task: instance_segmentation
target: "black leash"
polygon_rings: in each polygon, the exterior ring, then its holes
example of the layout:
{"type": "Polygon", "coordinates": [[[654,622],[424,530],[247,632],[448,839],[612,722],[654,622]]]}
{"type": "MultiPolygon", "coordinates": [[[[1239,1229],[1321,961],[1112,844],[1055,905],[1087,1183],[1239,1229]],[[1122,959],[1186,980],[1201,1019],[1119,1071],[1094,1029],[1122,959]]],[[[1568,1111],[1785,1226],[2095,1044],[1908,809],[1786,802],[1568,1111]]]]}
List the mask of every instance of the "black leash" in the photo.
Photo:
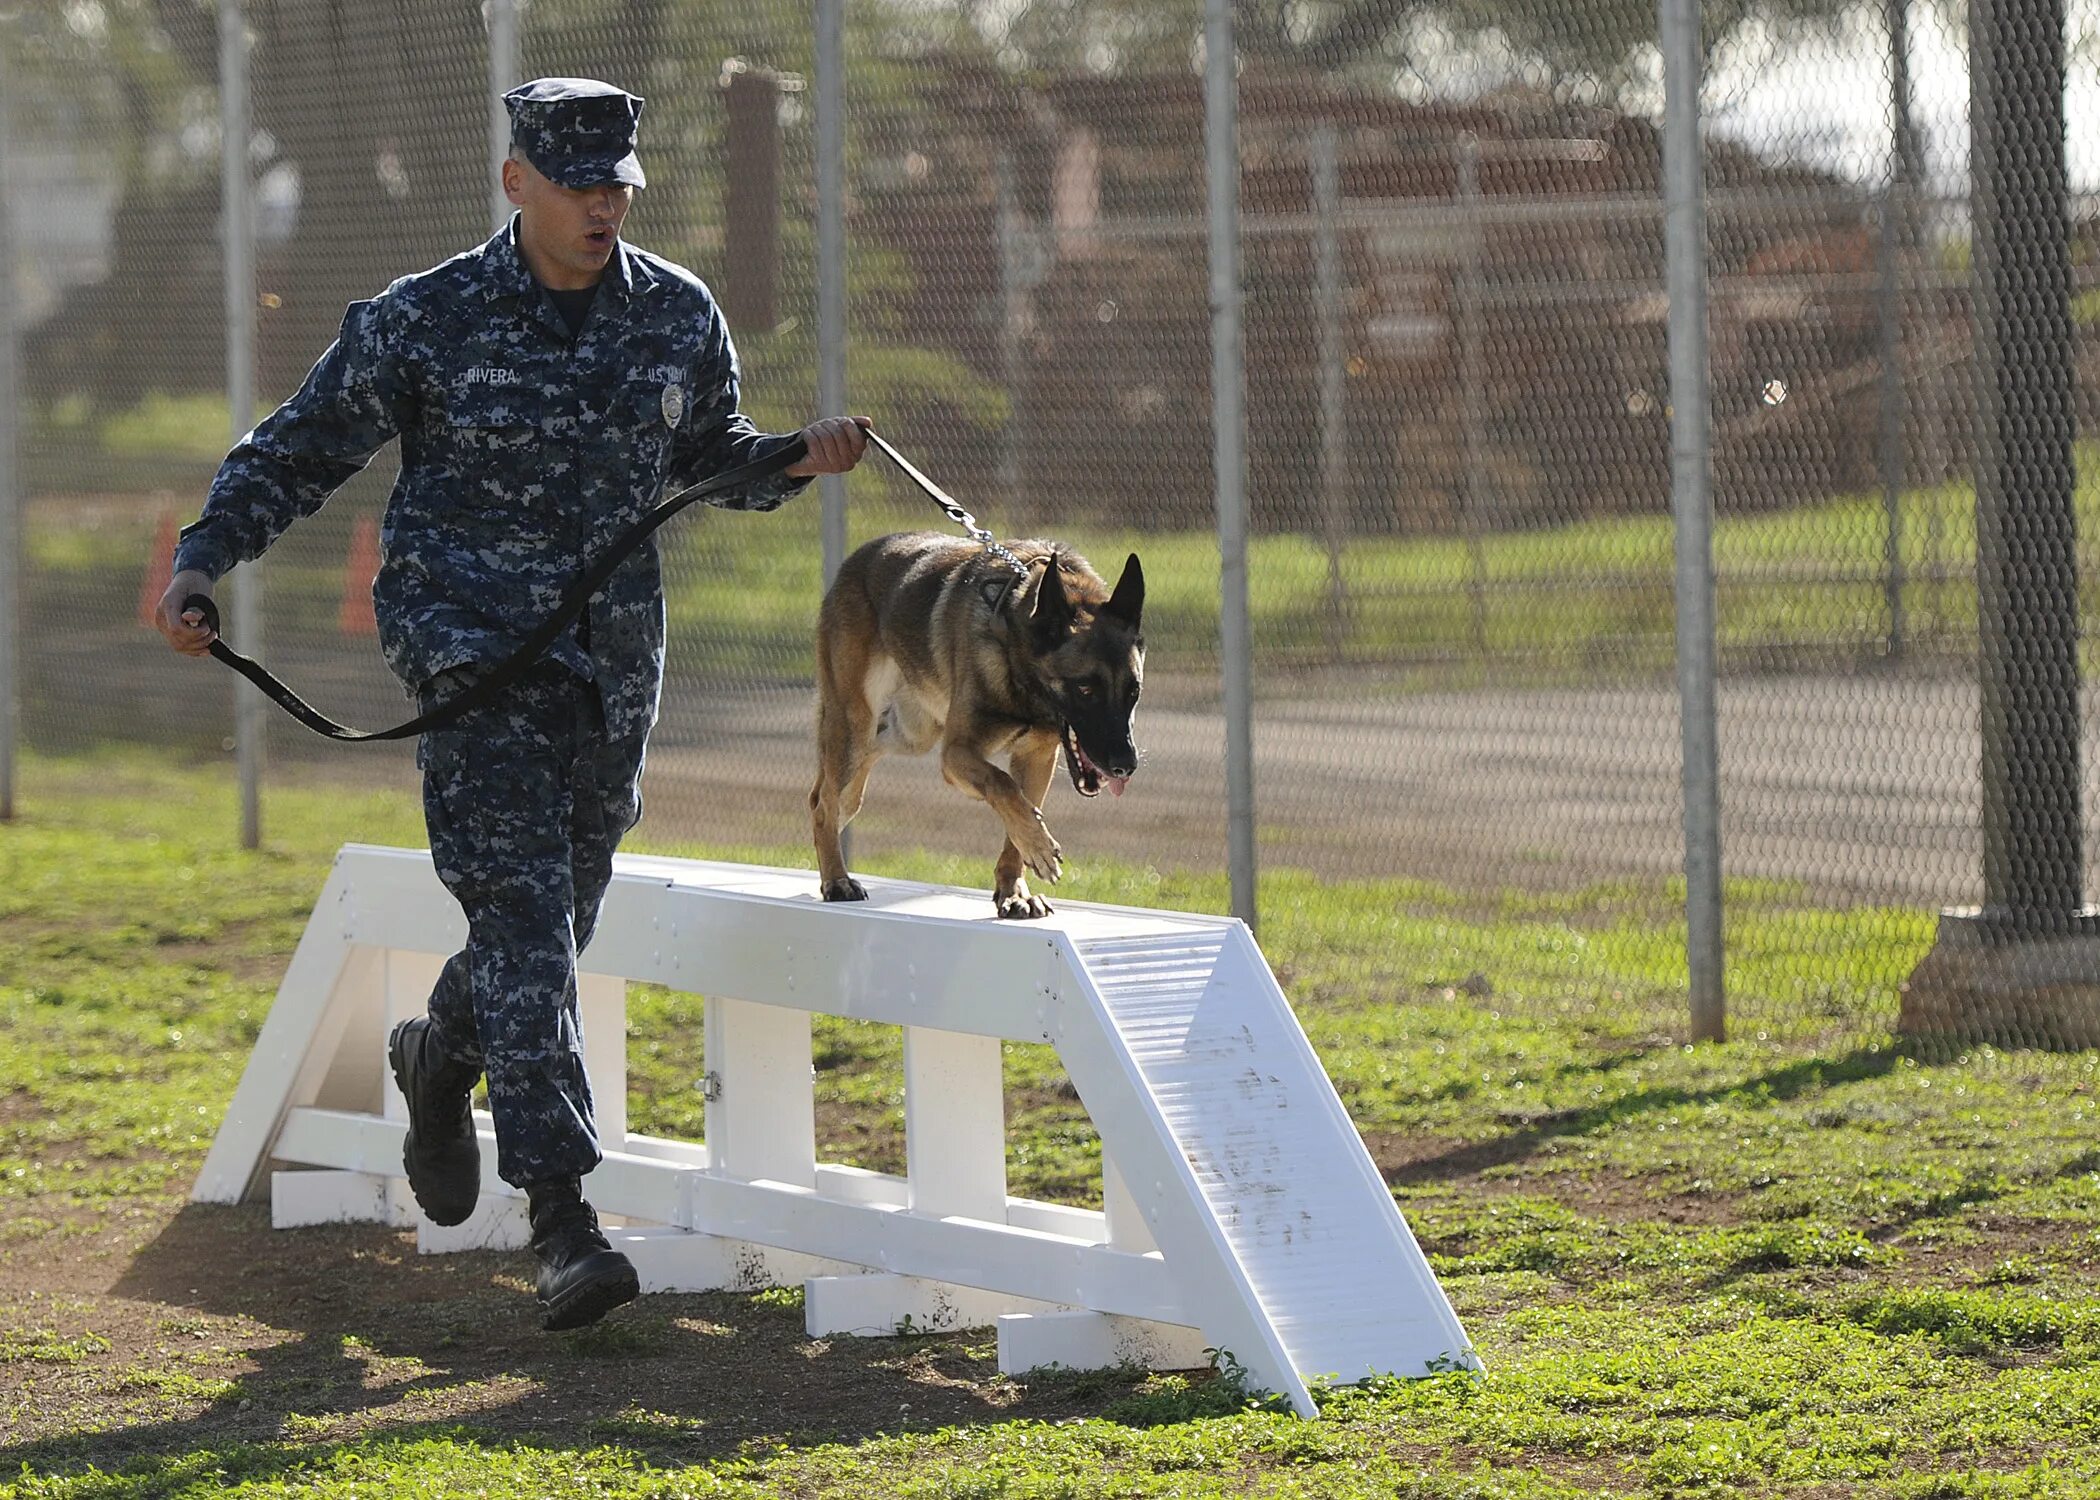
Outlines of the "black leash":
{"type": "MultiPolygon", "coordinates": [[[[636,547],[675,515],[694,502],[776,475],[806,455],[806,445],[800,436],[763,459],[717,474],[663,501],[627,529],[588,570],[568,588],[556,610],[508,656],[462,692],[403,723],[381,731],[360,731],[341,724],[316,710],[257,662],[231,648],[219,637],[220,619],[214,600],[204,594],[191,594],[183,602],[182,611],[198,610],[214,636],[208,654],[241,675],[308,730],[345,743],[402,740],[451,723],[489,701],[524,674],[584,611],[589,600],[636,547]]],[[[1026,577],[1026,567],[954,500],[900,455],[885,439],[870,429],[867,437],[952,519],[1013,572],[1017,581],[1026,577]]]]}
{"type": "Polygon", "coordinates": [[[588,601],[635,548],[676,514],[698,501],[777,474],[806,455],[806,445],[798,435],[792,442],[765,458],[722,472],[667,499],[631,525],[592,566],[568,588],[556,610],[507,657],[462,692],[403,723],[381,731],[361,731],[344,726],[316,710],[254,660],[232,649],[219,637],[220,619],[213,599],[199,593],[185,598],[182,610],[199,609],[213,635],[209,655],[239,673],[305,727],[328,738],[348,742],[376,742],[408,738],[452,722],[489,701],[526,672],[584,611],[588,601]]]}

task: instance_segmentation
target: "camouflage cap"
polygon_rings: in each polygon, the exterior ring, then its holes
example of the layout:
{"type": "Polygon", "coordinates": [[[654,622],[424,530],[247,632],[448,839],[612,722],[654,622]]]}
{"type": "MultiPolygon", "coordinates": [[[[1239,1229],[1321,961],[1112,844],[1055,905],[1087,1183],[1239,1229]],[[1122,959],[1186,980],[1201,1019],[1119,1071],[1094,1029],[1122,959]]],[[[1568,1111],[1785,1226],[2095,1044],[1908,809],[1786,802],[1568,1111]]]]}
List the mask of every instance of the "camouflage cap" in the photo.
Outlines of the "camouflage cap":
{"type": "Polygon", "coordinates": [[[507,92],[503,97],[511,122],[512,142],[543,175],[566,188],[584,188],[610,182],[646,187],[646,178],[634,151],[636,132],[644,100],[610,84],[586,78],[551,77],[534,80],[507,92]]]}

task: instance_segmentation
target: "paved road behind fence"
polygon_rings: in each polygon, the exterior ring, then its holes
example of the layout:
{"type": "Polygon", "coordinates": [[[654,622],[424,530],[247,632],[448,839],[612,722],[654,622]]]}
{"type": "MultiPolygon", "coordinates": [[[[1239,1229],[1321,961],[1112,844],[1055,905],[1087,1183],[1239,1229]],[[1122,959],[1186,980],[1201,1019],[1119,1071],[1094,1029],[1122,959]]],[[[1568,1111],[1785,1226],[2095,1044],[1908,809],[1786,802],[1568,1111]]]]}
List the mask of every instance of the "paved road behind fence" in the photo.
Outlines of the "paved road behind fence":
{"type": "MultiPolygon", "coordinates": [[[[1352,702],[1264,699],[1256,723],[1263,862],[1349,876],[1393,874],[1477,889],[1571,885],[1609,877],[1677,875],[1682,867],[1674,694],[1659,687],[1587,690],[1481,691],[1352,702]]],[[[1787,676],[1723,682],[1720,695],[1724,854],[1727,875],[1798,882],[1819,899],[1885,901],[1931,907],[1979,901],[1979,710],[1975,686],[1954,681],[1787,676]]],[[[705,712],[676,711],[651,756],[652,790],[686,832],[708,839],[800,840],[806,836],[804,800],[814,765],[807,692],[707,693],[705,712]]],[[[1217,868],[1224,841],[1221,720],[1211,712],[1142,708],[1138,719],[1145,759],[1125,798],[1078,799],[1060,775],[1045,812],[1074,861],[1094,851],[1185,867],[1217,868]]],[[[860,830],[864,849],[912,844],[995,853],[1000,839],[994,817],[943,786],[931,757],[883,762],[874,773],[860,830]]],[[[2087,725],[2087,799],[2095,797],[2094,734],[2087,725]]]]}

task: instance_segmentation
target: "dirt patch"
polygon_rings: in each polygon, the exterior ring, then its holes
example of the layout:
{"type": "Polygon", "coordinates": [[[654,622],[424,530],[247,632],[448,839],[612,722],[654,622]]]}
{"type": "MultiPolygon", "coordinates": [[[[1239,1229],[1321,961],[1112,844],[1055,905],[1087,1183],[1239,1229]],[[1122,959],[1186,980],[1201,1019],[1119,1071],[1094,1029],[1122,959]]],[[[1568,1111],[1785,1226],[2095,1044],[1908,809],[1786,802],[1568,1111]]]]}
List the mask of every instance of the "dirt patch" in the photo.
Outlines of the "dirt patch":
{"type": "Polygon", "coordinates": [[[1389,1187],[1462,1187],[1466,1196],[1478,1198],[1545,1197],[1584,1217],[1615,1223],[1657,1222],[1694,1226],[1737,1223],[1744,1219],[1744,1195],[1724,1192],[1657,1192],[1651,1180],[1565,1166],[1523,1134],[1480,1141],[1454,1141],[1436,1137],[1370,1132],[1364,1139],[1389,1187]]]}
{"type": "Polygon", "coordinates": [[[2031,1278],[2021,1267],[2071,1267],[2086,1275],[2100,1269],[2100,1228],[1998,1215],[1964,1226],[1970,1232],[1957,1244],[1916,1243],[1897,1238],[1905,1256],[1900,1279],[1911,1284],[1945,1286],[1976,1284],[1985,1280],[2015,1286],[2031,1278]]]}
{"type": "MultiPolygon", "coordinates": [[[[259,921],[227,922],[211,939],[139,936],[131,940],[157,963],[191,967],[241,983],[266,983],[274,986],[281,979],[290,957],[290,947],[249,948],[250,935],[263,923],[259,921]]],[[[83,930],[80,919],[48,921],[16,914],[0,918],[0,938],[29,950],[44,941],[61,940],[70,950],[83,930]]]]}
{"type": "Polygon", "coordinates": [[[226,936],[210,941],[184,940],[155,944],[155,957],[164,962],[190,965],[241,984],[260,984],[274,987],[282,980],[291,955],[284,951],[241,952],[236,945],[237,933],[229,932],[226,936]]]}
{"type": "Polygon", "coordinates": [[[48,1115],[34,1094],[25,1089],[13,1089],[0,1094],[0,1127],[44,1119],[48,1115]]]}
{"type": "Polygon", "coordinates": [[[22,1306],[38,1297],[94,1295],[105,1291],[122,1272],[123,1266],[155,1237],[173,1207],[163,1201],[105,1200],[89,1206],[50,1197],[10,1200],[8,1221],[0,1235],[0,1278],[10,1289],[5,1305],[22,1306]]]}
{"type": "Polygon", "coordinates": [[[1075,1398],[1048,1384],[1037,1392],[999,1376],[989,1333],[879,1340],[810,1340],[793,1299],[726,1294],[650,1296],[592,1329],[552,1336],[537,1327],[526,1252],[419,1256],[410,1233],[361,1224],[272,1232],[266,1208],[185,1205],[171,1195],[134,1226],[85,1243],[66,1233],[14,1248],[5,1265],[16,1296],[2,1328],[39,1335],[0,1362],[0,1472],[52,1472],[174,1456],[229,1442],[319,1441],[455,1422],[494,1437],[601,1435],[664,1461],[691,1462],[735,1454],[758,1442],[850,1441],[877,1433],[1029,1415],[1050,1419],[1097,1410],[1130,1390],[1130,1382],[1075,1398]]]}

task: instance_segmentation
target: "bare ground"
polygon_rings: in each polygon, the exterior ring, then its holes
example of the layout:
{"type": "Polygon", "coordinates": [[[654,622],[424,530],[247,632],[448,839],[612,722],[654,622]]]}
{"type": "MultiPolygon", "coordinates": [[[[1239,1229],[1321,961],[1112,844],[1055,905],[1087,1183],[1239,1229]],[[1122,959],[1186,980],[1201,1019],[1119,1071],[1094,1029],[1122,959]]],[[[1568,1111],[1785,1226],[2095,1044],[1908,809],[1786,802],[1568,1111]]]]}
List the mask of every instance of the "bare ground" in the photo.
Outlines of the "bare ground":
{"type": "MultiPolygon", "coordinates": [[[[86,1209],[43,1209],[0,1232],[0,1473],[69,1471],[166,1460],[235,1443],[318,1442],[460,1424],[488,1438],[563,1446],[616,1440],[656,1463],[689,1463],[915,1428],[1094,1415],[1136,1388],[1134,1378],[1013,1380],[998,1376],[989,1332],[886,1339],[809,1339],[797,1304],[761,1294],[651,1295],[592,1329],[550,1336],[537,1327],[525,1252],[419,1256],[412,1233],[363,1224],[273,1232],[266,1206],[204,1206],[185,1203],[186,1171],[163,1194],[86,1209]]],[[[1740,1221],[1744,1205],[1731,1195],[1657,1193],[1650,1184],[1570,1171],[1553,1157],[1479,1143],[1376,1136],[1369,1143],[1389,1182],[1437,1188],[1439,1200],[1491,1202],[1520,1194],[1542,1194],[1597,1222],[1697,1225],[1740,1221]]],[[[1960,1247],[1909,1255],[1897,1275],[1927,1283],[2050,1247],[2054,1227],[1990,1218],[1960,1247]]],[[[1468,1316],[1493,1317],[1496,1294],[1472,1296],[1468,1316]]],[[[1861,1274],[1840,1269],[1815,1275],[1848,1284],[1861,1274]]]]}

